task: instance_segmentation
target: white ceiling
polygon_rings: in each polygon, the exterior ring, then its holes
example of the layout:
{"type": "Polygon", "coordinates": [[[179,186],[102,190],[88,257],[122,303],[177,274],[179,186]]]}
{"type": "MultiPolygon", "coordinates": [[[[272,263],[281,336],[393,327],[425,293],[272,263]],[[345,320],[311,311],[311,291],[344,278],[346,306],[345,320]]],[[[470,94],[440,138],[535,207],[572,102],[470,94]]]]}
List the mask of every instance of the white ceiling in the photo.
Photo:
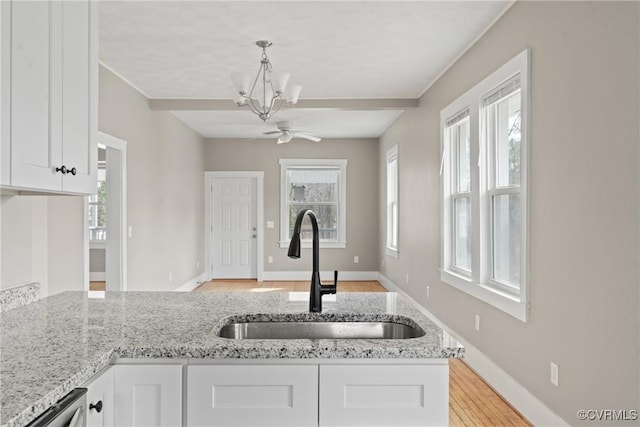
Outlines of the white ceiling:
{"type": "MultiPolygon", "coordinates": [[[[198,98],[231,99],[235,93],[229,77],[232,72],[257,72],[261,50],[253,44],[260,39],[272,40],[274,44],[268,51],[274,70],[291,72],[291,82],[303,85],[301,99],[390,98],[417,98],[433,80],[501,14],[511,1],[380,1],[376,2],[346,1],[194,1],[114,2],[100,2],[100,60],[150,98],[198,98]]],[[[378,137],[398,116],[401,111],[324,111],[297,109],[276,114],[270,122],[293,118],[296,127],[314,132],[323,137],[378,137]]],[[[254,137],[264,126],[257,117],[247,112],[217,111],[183,111],[173,113],[205,137],[254,137]]]]}

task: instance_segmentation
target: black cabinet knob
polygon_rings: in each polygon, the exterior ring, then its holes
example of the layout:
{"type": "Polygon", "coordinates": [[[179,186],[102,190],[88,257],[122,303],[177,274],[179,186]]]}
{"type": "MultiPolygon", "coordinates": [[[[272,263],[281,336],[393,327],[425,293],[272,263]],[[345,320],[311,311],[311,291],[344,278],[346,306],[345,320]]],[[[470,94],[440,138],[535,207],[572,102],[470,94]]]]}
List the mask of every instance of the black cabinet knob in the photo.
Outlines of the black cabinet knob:
{"type": "Polygon", "coordinates": [[[70,173],[74,176],[76,175],[77,171],[75,167],[70,168],[72,169],[68,169],[68,173],[70,173]]]}
{"type": "Polygon", "coordinates": [[[69,172],[64,164],[60,167],[56,167],[55,171],[57,172],[61,172],[63,175],[68,173],[69,172]]]}
{"type": "Polygon", "coordinates": [[[101,400],[96,403],[97,404],[90,403],[89,408],[90,410],[95,409],[99,414],[102,410],[103,406],[103,402],[101,400]]]}

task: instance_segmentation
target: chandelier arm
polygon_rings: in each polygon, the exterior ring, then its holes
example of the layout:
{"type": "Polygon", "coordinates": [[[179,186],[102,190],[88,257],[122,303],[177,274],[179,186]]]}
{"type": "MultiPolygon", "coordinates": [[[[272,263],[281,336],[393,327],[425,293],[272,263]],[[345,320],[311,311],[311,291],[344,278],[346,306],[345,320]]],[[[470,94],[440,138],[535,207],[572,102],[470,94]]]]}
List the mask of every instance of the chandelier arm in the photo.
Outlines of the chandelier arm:
{"type": "Polygon", "coordinates": [[[250,90],[248,94],[247,95],[248,98],[252,98],[253,94],[254,91],[261,73],[263,69],[263,64],[261,64],[255,78],[250,90]]]}
{"type": "MultiPolygon", "coordinates": [[[[274,114],[280,111],[284,105],[285,103],[285,102],[281,100],[282,102],[275,104],[277,106],[276,107],[275,110],[272,111],[271,114],[274,114]]],[[[273,102],[275,103],[276,100],[278,98],[274,97],[273,102]]],[[[273,105],[272,103],[272,107],[273,109],[273,105]]]]}
{"type": "Polygon", "coordinates": [[[263,112],[257,107],[253,98],[248,98],[248,103],[246,104],[250,107],[249,108],[254,114],[258,115],[263,112]]]}

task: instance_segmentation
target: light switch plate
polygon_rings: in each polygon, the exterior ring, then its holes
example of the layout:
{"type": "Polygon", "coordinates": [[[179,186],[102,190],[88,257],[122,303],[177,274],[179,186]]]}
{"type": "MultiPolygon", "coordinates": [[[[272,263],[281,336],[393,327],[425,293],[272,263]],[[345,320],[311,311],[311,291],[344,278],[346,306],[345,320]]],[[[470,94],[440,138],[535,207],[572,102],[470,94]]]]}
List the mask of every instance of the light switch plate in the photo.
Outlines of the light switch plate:
{"type": "Polygon", "coordinates": [[[271,229],[274,228],[274,221],[267,221],[267,228],[271,229]]]}

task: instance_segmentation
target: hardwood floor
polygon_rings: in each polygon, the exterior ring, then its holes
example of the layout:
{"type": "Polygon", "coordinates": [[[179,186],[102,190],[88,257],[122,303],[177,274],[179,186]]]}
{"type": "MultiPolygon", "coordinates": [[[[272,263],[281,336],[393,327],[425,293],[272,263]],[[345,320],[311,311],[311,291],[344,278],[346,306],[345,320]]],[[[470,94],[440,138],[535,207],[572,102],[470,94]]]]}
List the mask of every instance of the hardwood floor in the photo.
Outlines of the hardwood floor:
{"type": "MultiPolygon", "coordinates": [[[[456,427],[481,426],[532,426],[506,402],[461,360],[450,359],[449,408],[449,425],[456,427]]],[[[195,291],[200,292],[276,292],[309,291],[309,282],[264,282],[260,283],[253,280],[215,280],[201,284],[195,291]]],[[[387,292],[378,281],[352,281],[338,283],[338,292],[387,292]]]]}
{"type": "Polygon", "coordinates": [[[105,291],[106,283],[105,281],[91,281],[90,284],[89,290],[92,291],[105,291]]]}
{"type": "MultiPolygon", "coordinates": [[[[215,280],[213,281],[205,282],[195,289],[196,292],[213,292],[217,291],[224,292],[235,291],[258,292],[271,292],[275,291],[286,292],[309,291],[309,281],[266,282],[260,282],[249,280],[215,280]]],[[[386,292],[386,290],[378,281],[339,281],[338,286],[338,292],[386,292]]]]}

